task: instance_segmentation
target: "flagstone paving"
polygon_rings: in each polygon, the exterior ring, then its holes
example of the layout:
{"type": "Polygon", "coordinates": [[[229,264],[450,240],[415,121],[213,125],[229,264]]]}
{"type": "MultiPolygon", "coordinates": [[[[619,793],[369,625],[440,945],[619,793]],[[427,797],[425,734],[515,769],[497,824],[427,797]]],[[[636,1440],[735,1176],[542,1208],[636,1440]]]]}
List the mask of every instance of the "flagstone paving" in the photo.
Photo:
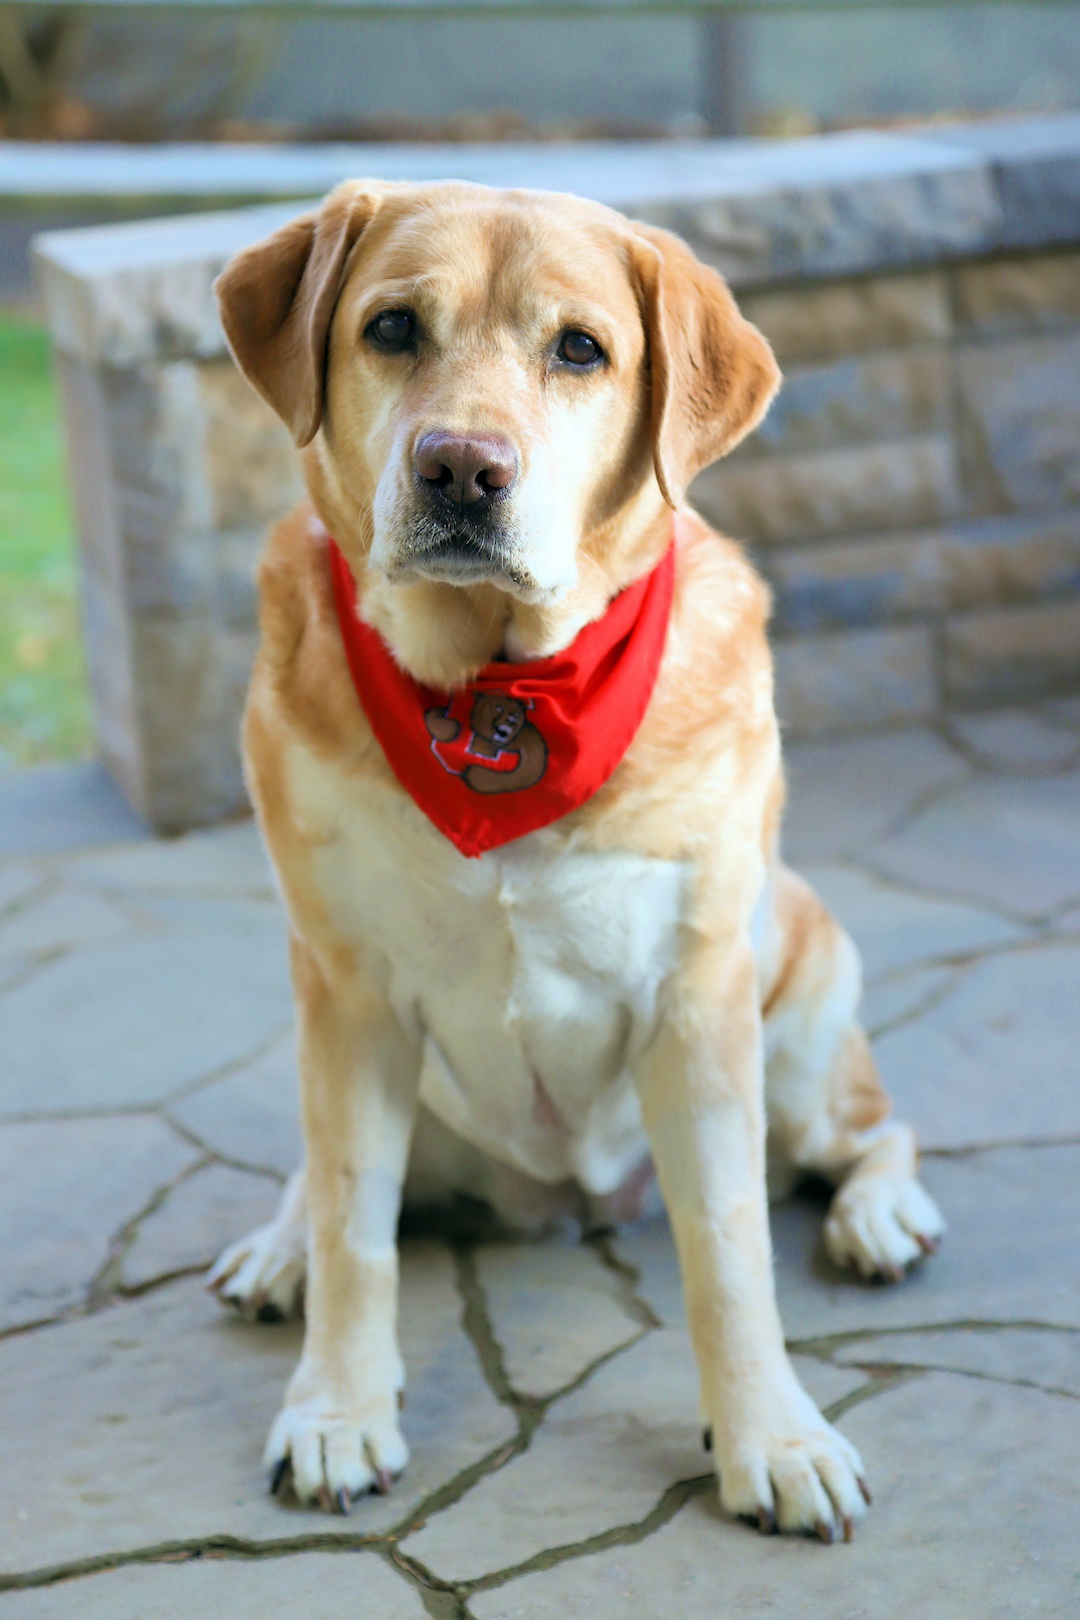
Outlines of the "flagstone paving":
{"type": "Polygon", "coordinates": [[[943,1252],[896,1289],[864,1285],[831,1267],[821,1244],[822,1197],[811,1188],[773,1210],[781,1314],[803,1381],[864,1453],[876,1505],[850,1547],[760,1537],[721,1516],[701,1443],[696,1383],[670,1235],[659,1218],[607,1235],[567,1229],[519,1242],[456,1226],[403,1241],[403,1333],[410,1388],[402,1421],[414,1459],[390,1496],[365,1498],[348,1517],[324,1517],[269,1498],[260,1467],[261,1442],[299,1348],[298,1324],[246,1324],[220,1310],[199,1276],[223,1244],[266,1218],[299,1151],[284,925],[267,866],[248,822],[166,843],[146,839],[89,768],[0,779],[0,1534],[0,1606],[19,1620],[186,1620],[201,1612],[235,1619],[558,1620],[716,1620],[779,1613],[791,1620],[993,1620],[1080,1613],[1080,1263],[1080,700],[969,718],[943,733],[913,731],[791,749],[787,848],[848,925],[865,953],[867,1022],[898,1110],[920,1129],[926,1180],[950,1221],[943,1252]]]}

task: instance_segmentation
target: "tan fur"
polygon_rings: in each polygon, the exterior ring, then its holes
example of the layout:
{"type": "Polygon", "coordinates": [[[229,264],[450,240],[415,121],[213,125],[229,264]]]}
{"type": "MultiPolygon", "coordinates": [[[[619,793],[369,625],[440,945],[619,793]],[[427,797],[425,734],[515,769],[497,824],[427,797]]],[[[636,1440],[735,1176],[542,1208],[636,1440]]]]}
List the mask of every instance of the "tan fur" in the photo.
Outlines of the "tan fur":
{"type": "MultiPolygon", "coordinates": [[[[801,1391],[787,1358],[773,1295],[765,1191],[765,1142],[781,1168],[827,1173],[841,1184],[825,1233],[833,1256],[891,1276],[938,1235],[941,1220],[915,1181],[911,1133],[886,1123],[887,1105],[856,1018],[858,963],[852,946],[810,890],[779,863],[776,846],[783,787],[766,630],[768,594],[739,549],[679,504],[693,475],[752,428],[766,409],[779,375],[764,340],[739,314],[724,284],[675,238],[578,199],[468,187],[352,185],[337,189],[321,210],[240,256],[219,281],[225,325],[239,362],[303,443],[310,502],[274,529],[260,572],[262,640],[243,732],[248,781],[289,911],[300,1036],[310,1254],[305,1351],[268,1445],[268,1462],[289,1458],[297,1494],[333,1506],[400,1469],[407,1456],[395,1415],[404,1374],[396,1346],[396,1215],[418,1118],[428,1186],[433,1155],[447,1158],[447,1182],[511,1198],[514,1179],[538,1211],[574,1193],[565,1165],[577,1162],[583,1200],[619,1208],[618,1176],[636,1188],[642,1177],[625,1121],[635,1092],[675,1235],[725,1506],[782,1528],[846,1534],[863,1509],[857,1456],[801,1391]],[[501,652],[517,660],[556,651],[664,553],[672,535],[669,503],[680,506],[675,596],[665,654],[647,714],[621,766],[592,800],[551,828],[469,867],[398,787],[356,701],[336,622],[325,555],[328,530],[343,548],[358,580],[360,610],[419,681],[451,689],[501,652]],[[617,1065],[633,1087],[619,1093],[614,1076],[582,1094],[556,1066],[486,1099],[483,1126],[505,1115],[509,1136],[460,1141],[419,1102],[447,1066],[393,939],[411,926],[417,954],[432,948],[432,933],[461,923],[455,963],[481,944],[472,917],[513,917],[515,883],[539,885],[520,926],[534,926],[560,895],[560,866],[589,874],[607,859],[656,897],[639,919],[674,956],[662,969],[655,1008],[629,989],[617,1065]],[[506,525],[506,567],[472,583],[432,576],[418,545],[411,447],[430,429],[508,436],[521,465],[506,525]],[[416,309],[424,342],[408,356],[377,353],[363,334],[380,308],[416,309]],[[593,333],[608,358],[593,374],[571,376],[550,362],[551,344],[565,327],[593,333]],[[402,918],[378,924],[378,875],[400,861],[402,918]],[[349,898],[357,861],[371,865],[363,906],[349,898]],[[678,895],[677,927],[662,920],[678,895]],[[485,871],[507,875],[489,892],[485,871]]],[[[298,1180],[276,1224],[223,1256],[213,1283],[242,1306],[294,1303],[305,1216],[298,1180]]],[[[455,1084],[468,1114],[469,1074],[455,1084]]],[[[538,1024],[533,1045],[559,1035],[538,1024]]]]}

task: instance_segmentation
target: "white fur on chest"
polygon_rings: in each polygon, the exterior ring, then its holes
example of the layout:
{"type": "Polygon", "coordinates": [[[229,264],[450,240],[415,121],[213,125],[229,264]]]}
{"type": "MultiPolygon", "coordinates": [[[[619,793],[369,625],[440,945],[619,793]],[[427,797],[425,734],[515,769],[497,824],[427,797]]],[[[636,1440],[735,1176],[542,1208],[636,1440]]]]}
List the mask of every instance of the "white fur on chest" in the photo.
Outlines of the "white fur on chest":
{"type": "Polygon", "coordinates": [[[315,878],[340,936],[376,947],[386,966],[391,1000],[403,1015],[418,1017],[430,1045],[422,1079],[422,1099],[447,1125],[487,1151],[545,1181],[574,1177],[591,1192],[610,1192],[647,1151],[628,1064],[654,1031],[660,989],[675,963],[687,876],[685,865],[621,851],[597,851],[570,845],[556,829],[546,829],[472,860],[463,858],[415,809],[377,788],[358,790],[350,805],[336,805],[332,832],[315,850],[315,878]]]}

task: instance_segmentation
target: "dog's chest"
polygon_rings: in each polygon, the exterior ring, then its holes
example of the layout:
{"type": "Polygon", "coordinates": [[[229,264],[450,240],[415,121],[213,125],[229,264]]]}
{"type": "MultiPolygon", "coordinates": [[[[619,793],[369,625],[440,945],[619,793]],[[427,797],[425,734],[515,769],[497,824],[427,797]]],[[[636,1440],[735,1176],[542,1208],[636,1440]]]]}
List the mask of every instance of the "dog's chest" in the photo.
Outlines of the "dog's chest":
{"type": "Polygon", "coordinates": [[[315,857],[319,887],[342,936],[375,945],[388,967],[390,996],[401,1011],[417,1011],[433,1049],[425,1066],[424,1099],[451,1127],[547,1179],[564,1174],[592,1180],[581,1156],[604,1155],[630,1130],[639,1153],[637,1113],[626,1067],[655,1026],[659,993],[677,958],[686,882],[686,867],[622,851],[575,850],[550,831],[533,834],[475,860],[465,860],[411,808],[389,819],[376,799],[338,821],[337,834],[315,857]]]}

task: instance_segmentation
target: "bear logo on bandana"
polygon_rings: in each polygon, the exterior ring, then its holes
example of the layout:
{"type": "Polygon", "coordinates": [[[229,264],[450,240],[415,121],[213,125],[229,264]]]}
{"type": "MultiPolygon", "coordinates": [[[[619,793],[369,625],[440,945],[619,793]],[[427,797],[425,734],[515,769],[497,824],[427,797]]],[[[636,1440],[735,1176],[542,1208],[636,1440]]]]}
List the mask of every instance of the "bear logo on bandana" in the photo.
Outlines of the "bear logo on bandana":
{"type": "Polygon", "coordinates": [[[527,710],[533,706],[498,690],[457,693],[444,708],[430,708],[424,714],[433,752],[445,770],[461,778],[471,790],[483,794],[500,794],[524,790],[542,778],[547,764],[547,747],[540,732],[527,717],[527,710]]]}

